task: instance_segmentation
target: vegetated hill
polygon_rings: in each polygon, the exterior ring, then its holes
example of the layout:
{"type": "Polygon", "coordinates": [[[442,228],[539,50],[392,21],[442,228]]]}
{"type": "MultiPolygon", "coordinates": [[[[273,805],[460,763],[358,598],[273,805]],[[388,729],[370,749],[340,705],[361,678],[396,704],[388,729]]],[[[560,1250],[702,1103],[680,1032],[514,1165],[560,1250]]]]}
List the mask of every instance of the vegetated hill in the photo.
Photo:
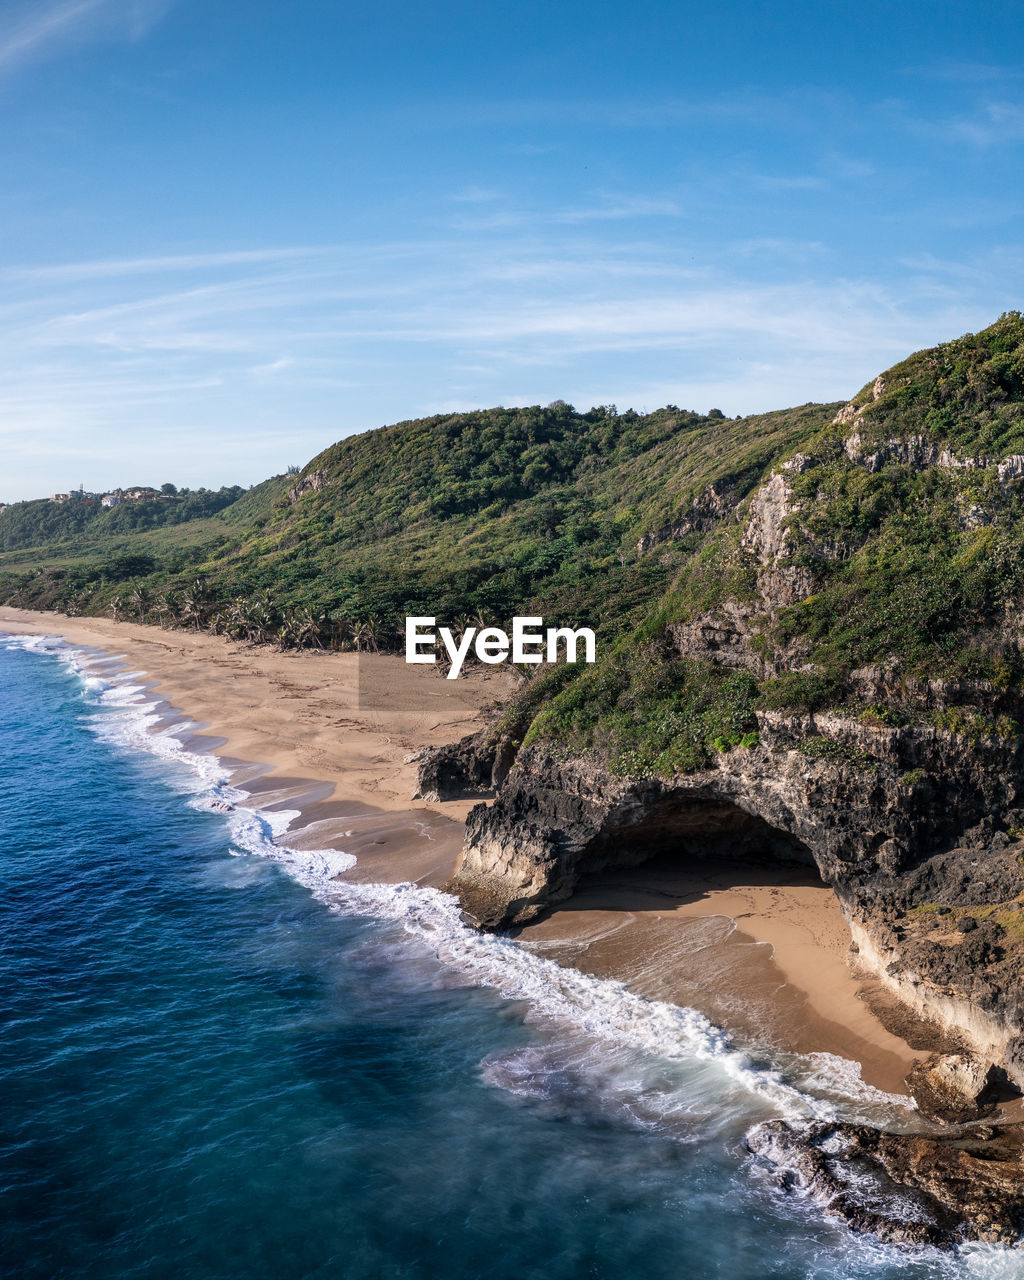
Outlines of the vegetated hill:
{"type": "Polygon", "coordinates": [[[150,615],[150,603],[160,600],[160,618],[197,622],[252,638],[323,644],[359,639],[359,643],[395,644],[407,613],[429,613],[447,621],[478,612],[498,622],[525,611],[618,634],[649,611],[704,533],[699,520],[686,535],[665,536],[711,481],[718,481],[727,503],[747,495],[774,460],[826,423],[837,406],[811,406],[736,421],[669,408],[645,415],[602,407],[583,414],[560,402],[547,406],[437,416],[371,431],[332,446],[276,492],[246,496],[217,515],[219,537],[187,547],[172,530],[166,545],[132,543],[154,559],[148,571],[125,576],[123,543],[89,547],[90,564],[57,563],[40,553],[30,573],[11,580],[6,595],[27,604],[150,615]],[[140,587],[144,594],[129,606],[128,599],[140,587]]]}
{"type": "Polygon", "coordinates": [[[594,752],[624,774],[663,774],[691,770],[757,733],[759,713],[873,706],[869,714],[885,724],[938,716],[973,733],[1016,734],[1024,669],[1020,649],[1024,581],[1024,319],[1011,312],[988,329],[912,356],[867,385],[848,405],[813,405],[736,420],[667,407],[644,415],[603,406],[582,414],[566,404],[444,415],[398,424],[344,440],[312,460],[297,477],[278,478],[196,525],[91,543],[86,558],[60,564],[42,554],[0,583],[0,594],[12,603],[125,614],[281,643],[396,647],[405,614],[432,614],[449,623],[478,615],[496,623],[524,613],[599,629],[601,661],[572,680],[552,679],[548,700],[534,692],[517,736],[564,754],[594,752]]]}
{"type": "Polygon", "coordinates": [[[175,490],[136,500],[130,500],[109,508],[103,507],[98,499],[73,493],[64,501],[59,503],[44,499],[19,502],[0,512],[0,551],[30,551],[35,548],[45,548],[50,551],[63,547],[76,552],[91,544],[101,545],[119,536],[136,534],[151,529],[175,526],[212,516],[237,502],[247,494],[241,486],[226,486],[216,491],[203,488],[175,490]]]}
{"type": "Polygon", "coordinates": [[[167,570],[182,570],[205,557],[236,534],[238,527],[250,525],[285,489],[291,478],[281,474],[246,490],[240,486],[225,486],[218,490],[183,489],[156,497],[124,502],[113,508],[103,508],[98,501],[72,496],[61,504],[39,499],[16,503],[0,513],[0,575],[8,583],[21,571],[72,569],[75,580],[99,582],[101,567],[115,557],[142,556],[167,570]]]}
{"type": "Polygon", "coordinates": [[[972,735],[1014,737],[1024,716],[1024,318],[1011,312],[985,331],[916,354],[883,374],[788,452],[763,485],[708,532],[656,609],[637,631],[542,710],[529,735],[569,754],[600,748],[618,771],[665,773],[702,767],[714,754],[757,732],[757,710],[853,710],[873,723],[896,725],[923,720],[972,735]]]}
{"type": "MultiPolygon", "coordinates": [[[[1024,319],[1014,312],[986,330],[903,360],[788,448],[739,502],[721,481],[703,489],[646,554],[702,532],[667,591],[639,626],[604,647],[601,662],[570,677],[567,665],[535,681],[481,732],[439,747],[419,763],[418,792],[440,797],[495,794],[468,814],[465,842],[447,885],[473,920],[492,930],[521,926],[568,896],[587,873],[669,852],[683,861],[698,855],[810,858],[839,900],[860,959],[914,1010],[955,1034],[976,1056],[980,1079],[995,1064],[1024,1089],[1024,431],[1024,319]]],[[[973,1172],[956,1169],[958,1205],[982,1185],[988,1150],[973,1172]]],[[[903,1147],[897,1180],[921,1189],[919,1154],[903,1147]]],[[[989,1209],[967,1213],[964,1230],[992,1240],[989,1209]]],[[[907,1078],[925,1115],[932,1105],[912,1074],[907,1078]]],[[[1007,1222],[1005,1239],[1017,1239],[1017,1222],[1007,1222]]]]}

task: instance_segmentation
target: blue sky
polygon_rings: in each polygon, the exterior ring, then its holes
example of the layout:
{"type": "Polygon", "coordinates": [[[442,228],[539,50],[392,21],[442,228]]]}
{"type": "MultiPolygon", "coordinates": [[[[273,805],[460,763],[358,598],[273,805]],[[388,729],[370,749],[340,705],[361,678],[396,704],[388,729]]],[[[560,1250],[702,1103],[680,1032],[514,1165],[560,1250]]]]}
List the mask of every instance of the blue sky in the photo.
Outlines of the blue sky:
{"type": "Polygon", "coordinates": [[[1019,3],[632,3],[296,0],[0,0],[0,500],[135,482],[253,483],[357,430],[443,410],[555,400],[651,409],[666,403],[736,414],[846,396],[907,352],[982,326],[1024,302],[1024,66],[1019,3]]]}

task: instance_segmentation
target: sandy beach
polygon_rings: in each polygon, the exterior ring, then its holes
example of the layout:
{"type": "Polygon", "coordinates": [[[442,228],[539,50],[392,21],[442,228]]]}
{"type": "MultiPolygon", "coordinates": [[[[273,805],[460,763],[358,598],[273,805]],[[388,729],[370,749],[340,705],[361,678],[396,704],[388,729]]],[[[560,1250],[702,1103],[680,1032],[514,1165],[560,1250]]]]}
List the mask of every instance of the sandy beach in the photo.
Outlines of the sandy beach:
{"type": "MultiPolygon", "coordinates": [[[[191,720],[191,749],[213,751],[233,769],[233,781],[258,797],[261,805],[301,810],[288,843],[344,849],[358,858],[348,876],[369,882],[442,884],[452,870],[470,801],[414,802],[416,766],[405,758],[424,747],[454,740],[482,725],[489,704],[508,696],[513,686],[499,671],[447,681],[430,668],[407,666],[399,657],[254,649],[219,637],[106,620],[0,608],[0,631],[55,635],[95,652],[96,669],[105,674],[130,673],[161,699],[167,723],[191,720]]],[[[694,1006],[738,1037],[801,1053],[824,1051],[861,1062],[864,1081],[888,1091],[905,1092],[903,1077],[922,1046],[894,1033],[870,981],[853,973],[847,962],[850,934],[833,893],[804,868],[707,859],[684,866],[662,858],[636,868],[596,874],[563,906],[521,932],[522,945],[598,976],[619,978],[640,994],[694,1006]]]]}

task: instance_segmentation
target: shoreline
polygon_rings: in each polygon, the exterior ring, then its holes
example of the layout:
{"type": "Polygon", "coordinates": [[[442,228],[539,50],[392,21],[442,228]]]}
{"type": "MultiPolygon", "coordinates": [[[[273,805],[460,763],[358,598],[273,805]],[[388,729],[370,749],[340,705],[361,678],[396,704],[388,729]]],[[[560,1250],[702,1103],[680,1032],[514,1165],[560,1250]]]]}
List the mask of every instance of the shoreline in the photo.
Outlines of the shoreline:
{"type": "MultiPolygon", "coordinates": [[[[326,847],[354,855],[356,863],[342,878],[364,884],[409,882],[436,889],[447,879],[462,843],[463,820],[475,801],[414,802],[415,766],[405,758],[424,747],[455,740],[482,725],[486,705],[512,691],[509,678],[479,672],[449,683],[433,671],[389,656],[256,650],[220,637],[2,607],[0,632],[60,637],[75,647],[98,651],[94,663],[109,678],[136,677],[158,702],[161,728],[185,724],[185,749],[215,757],[262,811],[299,810],[287,839],[297,849],[326,847]]],[[[864,983],[845,963],[851,935],[834,895],[816,878],[790,866],[711,861],[675,867],[661,860],[591,877],[570,900],[520,932],[523,948],[595,977],[621,980],[634,994],[695,1008],[732,1035],[793,1054],[829,1053],[859,1063],[863,1082],[889,1093],[906,1093],[903,1077],[921,1050],[886,1028],[864,983]]]]}

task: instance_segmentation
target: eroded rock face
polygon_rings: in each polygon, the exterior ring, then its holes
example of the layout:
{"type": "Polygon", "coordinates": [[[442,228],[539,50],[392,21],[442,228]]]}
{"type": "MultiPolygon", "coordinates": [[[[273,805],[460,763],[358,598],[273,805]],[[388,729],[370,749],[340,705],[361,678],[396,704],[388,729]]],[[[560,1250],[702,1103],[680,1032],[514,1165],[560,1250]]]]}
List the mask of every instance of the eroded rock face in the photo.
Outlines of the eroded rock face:
{"type": "MultiPolygon", "coordinates": [[[[499,744],[490,740],[486,734],[475,733],[467,736],[455,743],[424,751],[417,761],[417,789],[412,798],[431,801],[448,800],[487,794],[495,784],[495,767],[499,744]]],[[[507,772],[507,764],[497,780],[501,781],[507,772]]]]}
{"type": "Polygon", "coordinates": [[[784,607],[804,598],[813,588],[813,579],[806,569],[789,561],[795,547],[790,519],[798,513],[800,507],[793,499],[788,477],[791,473],[800,471],[806,459],[797,454],[757,490],[751,501],[740,545],[758,562],[758,589],[769,610],[784,607]]]}
{"type": "Polygon", "coordinates": [[[689,510],[680,520],[646,534],[637,542],[637,550],[641,553],[663,544],[678,541],[695,532],[706,532],[735,511],[738,499],[733,485],[727,479],[709,484],[694,500],[689,510]]]}
{"type": "Polygon", "coordinates": [[[834,716],[788,717],[779,712],[760,715],[761,745],[722,753],[714,769],[669,780],[617,778],[592,760],[556,760],[534,748],[521,755],[490,806],[478,805],[468,818],[465,843],[449,887],[484,928],[516,927],[571,895],[582,874],[611,865],[631,865],[670,851],[683,860],[710,855],[812,860],[842,905],[862,958],[901,999],[1005,1068],[1018,1084],[1024,1083],[1024,921],[1017,930],[1015,911],[1024,915],[1024,845],[995,826],[1023,827],[1024,762],[1016,742],[974,743],[928,726],[880,729],[834,716]],[[807,758],[800,745],[825,730],[855,761],[807,758]]]}
{"type": "Polygon", "coordinates": [[[797,1124],[776,1120],[759,1125],[747,1135],[748,1149],[777,1169],[785,1186],[807,1192],[829,1214],[839,1218],[855,1230],[871,1233],[886,1241],[907,1244],[928,1244],[949,1249],[969,1239],[1018,1246],[1024,1214],[1024,1164],[1021,1160],[1021,1133],[1018,1127],[980,1128],[953,1136],[890,1133],[867,1126],[813,1122],[797,1124]]]}
{"type": "Polygon", "coordinates": [[[705,661],[713,661],[735,669],[747,670],[759,677],[771,673],[771,668],[753,644],[756,633],[756,617],[753,609],[730,600],[713,613],[704,613],[685,623],[670,624],[667,630],[668,637],[676,651],[683,656],[705,661]]]}
{"type": "Polygon", "coordinates": [[[931,467],[949,471],[992,471],[1001,486],[1024,475],[1024,455],[1011,455],[999,462],[982,457],[960,456],[918,434],[901,437],[894,437],[868,445],[864,443],[859,432],[854,432],[844,442],[844,452],[849,461],[873,474],[894,463],[918,472],[931,467]]]}
{"type": "MultiPolygon", "coordinates": [[[[504,924],[569,892],[581,872],[617,861],[637,861],[668,845],[699,855],[726,831],[731,839],[803,850],[844,901],[872,913],[879,893],[892,900],[895,910],[938,888],[923,870],[916,880],[903,880],[907,864],[917,866],[931,850],[948,849],[969,829],[1015,800],[1024,783],[1024,764],[1010,743],[971,746],[931,727],[875,728],[834,717],[787,717],[778,712],[759,715],[761,745],[753,750],[735,749],[720,756],[715,769],[670,780],[615,778],[593,760],[555,760],[534,748],[521,756],[490,807],[473,810],[458,874],[468,880],[477,875],[508,879],[507,901],[520,907],[505,913],[504,924]],[[810,760],[798,748],[823,730],[852,755],[860,753],[870,764],[810,760]]],[[[977,874],[965,854],[966,884],[977,885],[977,874]]],[[[951,885],[961,882],[947,865],[941,873],[951,885]]]]}
{"type": "Polygon", "coordinates": [[[417,754],[414,761],[417,765],[417,788],[412,799],[440,801],[490,795],[505,780],[515,761],[518,747],[512,739],[503,734],[492,735],[486,730],[465,737],[455,743],[427,749],[417,754]]]}
{"type": "Polygon", "coordinates": [[[920,1112],[929,1118],[951,1123],[961,1123],[978,1119],[994,1110],[995,1104],[992,1087],[993,1065],[972,1054],[961,1053],[932,1056],[916,1065],[907,1077],[907,1084],[920,1112]]]}
{"type": "MultiPolygon", "coordinates": [[[[498,928],[524,923],[551,904],[569,896],[583,872],[609,865],[630,865],[668,848],[695,855],[713,846],[738,851],[773,845],[782,857],[810,862],[810,852],[797,834],[770,825],[753,806],[736,805],[716,775],[697,774],[674,785],[655,780],[638,782],[611,779],[600,769],[582,764],[559,764],[546,757],[531,754],[519,761],[491,807],[477,806],[469,815],[465,842],[451,885],[469,912],[485,927],[498,928]]],[[[763,808],[771,812],[770,798],[765,797],[763,808]]]]}
{"type": "Polygon", "coordinates": [[[329,477],[327,471],[323,469],[310,471],[300,479],[288,492],[289,501],[295,503],[304,493],[319,490],[327,486],[329,482],[329,477]]]}

